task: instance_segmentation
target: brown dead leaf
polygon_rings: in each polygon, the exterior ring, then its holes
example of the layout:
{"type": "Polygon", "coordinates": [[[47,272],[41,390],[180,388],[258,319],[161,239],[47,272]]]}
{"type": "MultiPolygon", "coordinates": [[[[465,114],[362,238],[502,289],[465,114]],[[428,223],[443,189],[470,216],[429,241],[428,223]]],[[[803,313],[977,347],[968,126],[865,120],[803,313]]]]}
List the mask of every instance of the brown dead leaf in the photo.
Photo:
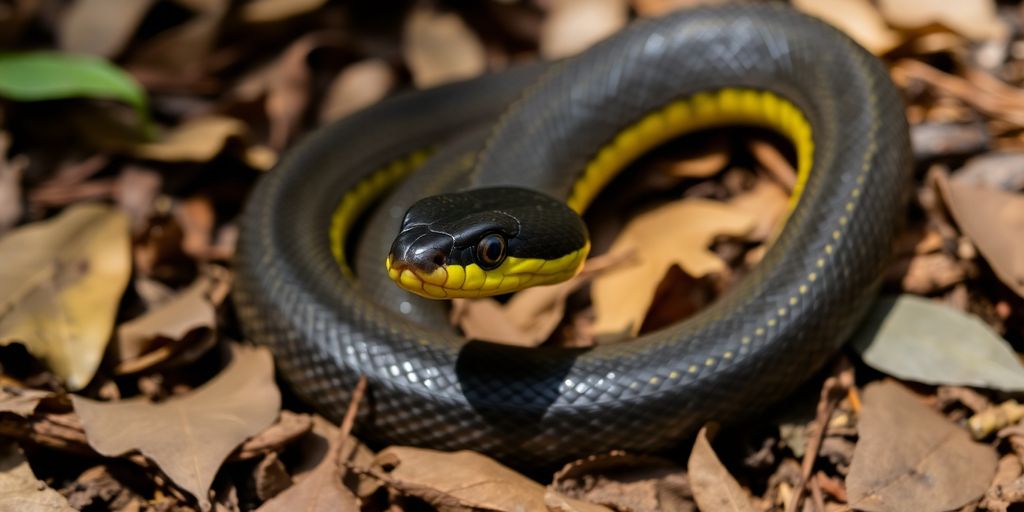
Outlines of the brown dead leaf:
{"type": "Polygon", "coordinates": [[[77,509],[72,508],[64,497],[41,480],[37,479],[17,444],[7,441],[0,445],[0,510],[14,512],[72,512],[77,509]]]}
{"type": "Polygon", "coordinates": [[[48,221],[30,224],[13,231],[0,240],[0,298],[0,343],[23,343],[31,354],[45,363],[74,390],[84,387],[96,371],[110,337],[119,302],[131,272],[127,219],[115,209],[97,204],[80,204],[68,208],[60,215],[48,221]]]}
{"type": "Polygon", "coordinates": [[[657,512],[661,511],[692,512],[696,510],[685,470],[670,461],[656,457],[635,455],[619,452],[613,452],[608,454],[593,456],[568,464],[555,474],[549,489],[566,496],[589,502],[605,505],[617,510],[628,510],[636,512],[657,512]]]}
{"type": "Polygon", "coordinates": [[[542,25],[539,44],[541,57],[552,60],[565,57],[579,53],[601,40],[620,30],[628,20],[628,5],[626,0],[554,0],[549,3],[549,9],[542,25]]]}
{"type": "Polygon", "coordinates": [[[1020,460],[1016,454],[1009,454],[1000,458],[993,480],[984,498],[979,505],[986,510],[1000,510],[1005,512],[1009,506],[1024,497],[1019,494],[1020,486],[1014,483],[1021,477],[1022,469],[1020,460]],[[1016,486],[1018,493],[1013,492],[1016,486]]]}
{"type": "Polygon", "coordinates": [[[868,511],[943,510],[955,509],[980,497],[989,486],[997,465],[997,455],[991,447],[973,442],[967,432],[925,405],[902,386],[892,381],[869,384],[863,393],[863,405],[858,426],[859,436],[846,484],[851,508],[868,511]]]}
{"type": "Polygon", "coordinates": [[[219,467],[229,454],[247,438],[260,432],[274,421],[280,408],[281,395],[274,381],[273,364],[269,350],[235,344],[231,362],[220,374],[190,393],[173,397],[164,402],[153,404],[142,398],[105,403],[77,396],[72,397],[74,408],[80,417],[90,446],[103,455],[115,457],[137,450],[151,460],[176,484],[194,496],[205,511],[210,508],[207,492],[219,467]]]}
{"type": "Polygon", "coordinates": [[[1024,151],[1001,151],[997,150],[980,155],[970,159],[952,176],[953,180],[962,183],[982,187],[995,188],[1010,192],[1024,192],[1024,151]]]}
{"type": "Polygon", "coordinates": [[[991,0],[945,0],[938,2],[911,0],[879,0],[878,7],[883,18],[894,26],[910,29],[920,29],[932,24],[941,24],[966,37],[977,40],[1002,39],[1007,36],[1009,27],[999,19],[995,2],[991,0]]]}
{"type": "MultiPolygon", "coordinates": [[[[445,452],[411,447],[391,446],[377,455],[370,473],[401,493],[419,498],[443,510],[481,509],[498,512],[520,512],[547,511],[546,502],[558,503],[563,500],[545,499],[545,488],[536,482],[481,454],[469,451],[445,452]]],[[[579,510],[583,512],[609,511],[604,507],[583,503],[567,497],[563,499],[569,508],[558,505],[563,510],[579,510]]]]}
{"type": "Polygon", "coordinates": [[[491,298],[468,300],[456,299],[451,314],[452,323],[459,326],[467,338],[485,340],[512,345],[536,347],[549,338],[561,321],[565,312],[565,301],[570,295],[598,276],[623,264],[634,256],[630,253],[611,253],[588,259],[581,273],[565,282],[550,286],[528,288],[516,294],[504,305],[491,298]]]}
{"type": "Polygon", "coordinates": [[[899,34],[888,27],[879,11],[869,0],[794,0],[793,5],[798,9],[806,13],[820,18],[844,32],[871,52],[877,55],[885,54],[901,43],[901,38],[899,34]]]}
{"type": "Polygon", "coordinates": [[[779,232],[781,227],[781,222],[786,216],[789,209],[789,196],[786,190],[771,180],[759,179],[753,189],[733,197],[726,203],[739,211],[746,212],[757,220],[756,226],[748,236],[749,239],[761,242],[766,242],[775,234],[779,232]]]}
{"type": "Polygon", "coordinates": [[[22,215],[22,193],[21,182],[23,173],[28,163],[26,158],[18,156],[9,160],[7,154],[10,144],[10,137],[5,133],[0,131],[0,237],[15,225],[22,215]]]}
{"type": "Polygon", "coordinates": [[[405,24],[403,39],[403,54],[417,88],[427,88],[449,82],[471,78],[484,72],[486,68],[486,56],[483,44],[478,37],[457,14],[449,12],[440,12],[427,7],[423,4],[418,4],[411,12],[405,24]]]}
{"type": "Polygon", "coordinates": [[[118,326],[117,333],[118,356],[122,359],[114,373],[134,373],[164,361],[184,348],[181,343],[199,330],[211,330],[216,328],[216,309],[226,296],[231,285],[232,273],[223,267],[209,266],[190,286],[164,303],[140,316],[118,326]],[[137,361],[145,355],[145,362],[137,361]]]}
{"type": "Polygon", "coordinates": [[[60,49],[65,52],[90,54],[110,58],[117,56],[124,48],[153,4],[154,0],[77,0],[65,11],[57,27],[57,37],[60,49]]]}
{"type": "Polygon", "coordinates": [[[22,417],[27,417],[33,414],[36,408],[43,399],[50,398],[55,395],[51,392],[39,390],[16,387],[4,385],[0,387],[0,412],[12,413],[22,417]]]}
{"type": "MultiPolygon", "coordinates": [[[[320,449],[316,455],[320,461],[295,484],[266,502],[259,508],[257,512],[294,512],[298,510],[312,512],[345,511],[359,511],[358,499],[342,482],[338,471],[339,459],[339,436],[337,427],[316,415],[313,419],[313,435],[319,438],[320,449]]],[[[355,446],[359,443],[350,436],[348,445],[355,446]]],[[[342,455],[348,460],[352,452],[342,455]]]]}
{"type": "Polygon", "coordinates": [[[115,184],[114,197],[119,207],[129,218],[133,235],[142,235],[148,221],[155,211],[156,198],[160,192],[163,180],[158,172],[134,166],[126,166],[119,175],[115,184]]]}
{"type": "Polygon", "coordinates": [[[729,0],[631,0],[631,4],[638,14],[642,16],[660,16],[675,10],[705,5],[714,5],[724,3],[729,0]]]}
{"type": "Polygon", "coordinates": [[[100,509],[113,510],[127,510],[132,501],[140,498],[124,486],[108,469],[106,465],[98,465],[83,471],[72,483],[61,488],[60,492],[65,496],[72,507],[77,510],[96,510],[100,509]]]}
{"type": "Polygon", "coordinates": [[[949,207],[961,230],[972,240],[1000,280],[1019,295],[1024,298],[1024,194],[1006,192],[998,189],[979,187],[948,179],[939,172],[937,182],[949,207]]]}
{"type": "Polygon", "coordinates": [[[797,180],[797,175],[796,171],[791,164],[775,145],[763,140],[753,140],[748,145],[749,150],[759,163],[771,176],[775,180],[784,187],[785,194],[792,192],[797,180]]]}
{"type": "Polygon", "coordinates": [[[230,140],[245,137],[249,130],[243,122],[233,118],[220,116],[206,116],[185,121],[163,136],[161,141],[137,145],[131,151],[137,157],[154,160],[172,162],[208,162],[218,155],[230,140]]]}
{"type": "Polygon", "coordinates": [[[314,11],[326,4],[326,0],[253,0],[242,5],[239,14],[242,21],[250,23],[257,23],[274,22],[309,13],[314,11]]]}
{"type": "Polygon", "coordinates": [[[178,4],[182,4],[194,12],[194,16],[182,24],[164,31],[133,49],[131,57],[132,68],[141,69],[172,82],[180,82],[184,80],[198,80],[204,72],[208,56],[214,47],[221,24],[230,6],[230,0],[179,0],[178,4]]]}
{"type": "Polygon", "coordinates": [[[314,427],[313,418],[309,415],[296,413],[286,410],[282,410],[276,422],[272,425],[258,434],[246,440],[232,456],[232,460],[248,460],[273,451],[278,451],[283,447],[309,432],[314,427]]]}
{"type": "Polygon", "coordinates": [[[700,152],[682,159],[659,163],[658,167],[666,175],[679,178],[707,178],[715,175],[724,170],[729,161],[729,150],[728,145],[717,141],[705,147],[700,148],[700,152]]]}
{"type": "Polygon", "coordinates": [[[754,512],[748,493],[740,486],[719,460],[707,438],[707,429],[705,425],[698,433],[687,466],[692,491],[697,505],[702,512],[754,512]]]}
{"type": "Polygon", "coordinates": [[[702,199],[693,198],[674,202],[637,216],[629,222],[610,249],[612,253],[635,251],[637,264],[623,267],[595,279],[592,288],[592,296],[597,319],[595,329],[599,333],[617,334],[628,331],[634,334],[638,331],[650,305],[655,291],[671,264],[678,264],[685,273],[697,279],[712,274],[729,272],[724,261],[708,249],[714,238],[721,235],[734,236],[745,236],[757,225],[757,218],[723,203],[702,199]]]}
{"type": "Polygon", "coordinates": [[[328,88],[320,110],[319,120],[322,125],[339,119],[379,101],[395,86],[396,78],[394,71],[388,63],[382,59],[372,58],[354,63],[342,70],[333,80],[328,88]]]}

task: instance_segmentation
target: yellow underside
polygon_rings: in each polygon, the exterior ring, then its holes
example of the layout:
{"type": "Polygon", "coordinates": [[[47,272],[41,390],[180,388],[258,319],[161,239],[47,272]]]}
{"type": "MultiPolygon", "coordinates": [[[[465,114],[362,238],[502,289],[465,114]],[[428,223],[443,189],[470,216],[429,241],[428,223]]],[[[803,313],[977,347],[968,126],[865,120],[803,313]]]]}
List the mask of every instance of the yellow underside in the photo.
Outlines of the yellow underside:
{"type": "Polygon", "coordinates": [[[770,128],[789,138],[795,147],[798,166],[798,178],[791,197],[791,209],[797,203],[809,176],[813,158],[813,144],[810,125],[800,110],[789,101],[771,92],[748,89],[727,88],[718,91],[699,93],[691,97],[678,100],[646,116],[618,134],[613,141],[598,151],[596,157],[591,160],[575,185],[567,203],[574,211],[583,212],[607,183],[626,166],[644,153],[673,138],[702,129],[732,125],[749,125],[770,128]]]}
{"type": "Polygon", "coordinates": [[[371,174],[369,178],[362,181],[344,195],[333,215],[329,233],[332,252],[342,271],[348,277],[352,278],[352,271],[346,257],[345,244],[348,236],[354,223],[367,207],[375,201],[384,193],[425,161],[430,154],[430,150],[420,150],[393,162],[387,166],[371,174]]]}
{"type": "Polygon", "coordinates": [[[583,248],[556,259],[549,259],[508,257],[501,265],[494,269],[486,270],[476,264],[464,265],[447,265],[436,268],[432,273],[426,274],[407,269],[398,269],[393,267],[389,256],[386,261],[389,277],[404,289],[427,298],[437,299],[485,297],[510,293],[529,287],[552,284],[564,281],[572,277],[581,269],[590,249],[589,241],[583,248]]]}
{"type": "MultiPolygon", "coordinates": [[[[797,205],[811,171],[814,148],[810,125],[800,110],[791,102],[771,92],[749,89],[727,88],[678,100],[646,116],[621,132],[588,163],[566,202],[569,207],[581,214],[614,176],[642,154],[671,139],[697,130],[730,125],[760,126],[774,130],[789,138],[794,145],[797,157],[797,179],[791,198],[790,209],[797,205]]],[[[446,265],[427,275],[410,270],[393,268],[389,257],[386,263],[390,278],[404,289],[428,298],[480,297],[510,293],[528,287],[560,282],[574,276],[581,268],[590,248],[589,242],[584,248],[553,260],[510,257],[498,268],[485,270],[475,264],[464,266],[446,265]]],[[[332,249],[344,273],[352,275],[345,261],[344,240],[354,221],[367,205],[427,157],[425,151],[394,163],[347,193],[335,213],[331,229],[332,249]]]]}

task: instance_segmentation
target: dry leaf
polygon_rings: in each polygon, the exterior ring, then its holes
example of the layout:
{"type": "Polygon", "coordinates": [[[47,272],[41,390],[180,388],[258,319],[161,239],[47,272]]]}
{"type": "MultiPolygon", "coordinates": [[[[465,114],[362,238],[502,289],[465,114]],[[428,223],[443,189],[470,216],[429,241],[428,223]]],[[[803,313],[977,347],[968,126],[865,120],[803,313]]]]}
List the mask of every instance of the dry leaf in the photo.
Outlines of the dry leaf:
{"type": "Polygon", "coordinates": [[[760,140],[753,140],[748,145],[749,150],[757,160],[760,165],[780,184],[784,187],[787,194],[793,190],[797,180],[797,174],[791,163],[783,155],[776,146],[766,141],[760,140]]]}
{"type": "Polygon", "coordinates": [[[980,497],[989,486],[997,465],[997,455],[991,447],[972,441],[967,432],[925,405],[899,384],[887,381],[868,385],[863,395],[863,404],[858,425],[859,438],[846,482],[850,506],[855,509],[874,512],[914,510],[924,512],[956,509],[980,497]]]}
{"type": "Polygon", "coordinates": [[[172,162],[209,162],[221,152],[230,140],[245,137],[249,130],[243,122],[233,118],[220,116],[206,116],[189,120],[179,125],[169,132],[159,141],[137,145],[132,150],[134,155],[141,158],[172,162]]]}
{"type": "Polygon", "coordinates": [[[419,5],[411,11],[404,28],[403,54],[417,88],[425,88],[440,85],[444,83],[471,78],[484,72],[486,68],[486,58],[484,46],[477,36],[456,13],[439,12],[419,5]]]}
{"type": "Polygon", "coordinates": [[[166,80],[179,83],[183,80],[195,80],[201,76],[208,56],[214,46],[222,21],[230,6],[230,0],[179,0],[178,2],[195,11],[195,16],[184,23],[164,31],[143,43],[131,53],[131,61],[137,67],[157,75],[166,80]]]}
{"type": "Polygon", "coordinates": [[[47,391],[7,386],[0,386],[0,412],[11,413],[23,417],[27,417],[33,414],[36,408],[42,400],[56,396],[52,393],[47,391]]]}
{"type": "Polygon", "coordinates": [[[581,273],[565,282],[550,286],[532,287],[517,293],[504,305],[491,298],[469,300],[456,299],[451,315],[452,323],[460,327],[467,338],[485,340],[512,345],[535,347],[547,340],[558,326],[564,315],[566,298],[598,276],[623,264],[634,255],[616,253],[603,255],[588,259],[581,273]]]}
{"type": "Polygon", "coordinates": [[[311,88],[312,76],[308,63],[308,57],[313,50],[332,40],[332,36],[321,33],[312,33],[297,39],[280,55],[274,64],[268,77],[265,107],[270,124],[269,142],[272,149],[279,151],[283,150],[299,127],[308,105],[311,88]]]}
{"type": "Polygon", "coordinates": [[[759,179],[753,189],[735,196],[728,201],[729,206],[739,211],[745,212],[756,219],[756,224],[752,232],[748,235],[749,239],[762,242],[768,241],[772,236],[780,231],[782,221],[786,216],[789,209],[789,196],[785,189],[773,181],[765,179],[759,179]]]}
{"type": "Polygon", "coordinates": [[[1019,192],[1024,191],[1024,151],[1001,151],[997,150],[980,155],[969,160],[952,176],[952,180],[965,185],[1000,189],[1009,192],[1019,192]]]}
{"type": "Polygon", "coordinates": [[[0,343],[20,342],[37,358],[45,362],[54,373],[66,381],[69,388],[75,390],[82,388],[91,380],[101,360],[111,333],[119,302],[131,272],[127,218],[116,209],[95,204],[82,204],[70,207],[54,219],[21,227],[0,240],[0,297],[0,343]]]}
{"type": "Polygon", "coordinates": [[[119,207],[129,218],[133,235],[141,235],[144,231],[149,220],[155,211],[156,199],[160,192],[163,180],[158,172],[134,166],[126,166],[119,175],[115,184],[114,197],[119,207]]]}
{"type": "Polygon", "coordinates": [[[565,57],[579,53],[601,40],[620,30],[628,22],[628,6],[625,0],[553,0],[542,26],[539,43],[541,56],[551,60],[565,57]]]}
{"type": "Polygon", "coordinates": [[[299,414],[283,409],[276,422],[272,425],[255,436],[248,439],[241,445],[232,457],[233,460],[248,460],[273,451],[279,451],[283,447],[310,431],[314,427],[313,417],[306,414],[299,414]]]}
{"type": "Polygon", "coordinates": [[[65,52],[90,54],[111,58],[120,54],[153,4],[153,0],[76,0],[64,13],[57,28],[57,37],[60,49],[65,52]]]}
{"type": "Polygon", "coordinates": [[[10,137],[5,133],[0,131],[0,237],[15,225],[22,215],[22,191],[21,184],[22,176],[28,162],[24,157],[18,157],[8,160],[7,154],[10,143],[10,137]]]}
{"type": "MultiPolygon", "coordinates": [[[[381,452],[375,460],[372,473],[391,487],[405,494],[417,497],[443,510],[480,509],[498,512],[520,512],[547,511],[544,486],[483,455],[471,451],[445,452],[418,448],[393,446],[381,452]]],[[[599,511],[608,509],[594,505],[584,504],[570,498],[564,498],[569,507],[563,510],[599,511]]]]}
{"type": "Polygon", "coordinates": [[[999,19],[995,2],[991,0],[943,0],[939,2],[914,0],[878,0],[879,9],[884,19],[894,26],[911,29],[919,29],[935,23],[943,25],[962,35],[972,39],[1002,39],[1006,37],[1009,28],[999,19]]]}
{"type": "Polygon", "coordinates": [[[631,220],[610,249],[611,253],[635,251],[637,264],[623,267],[595,279],[592,288],[592,295],[597,321],[595,328],[597,332],[614,334],[629,331],[635,334],[639,329],[649,307],[656,288],[672,264],[678,264],[685,273],[695,278],[729,271],[724,261],[707,248],[716,236],[745,236],[758,224],[756,217],[722,203],[701,199],[687,199],[674,202],[638,216],[631,220]]]}
{"type": "Polygon", "coordinates": [[[1024,194],[1009,193],[998,189],[979,187],[953,180],[947,180],[944,174],[939,173],[937,182],[960,229],[972,240],[1000,280],[1020,296],[1024,298],[1024,194]]]}
{"type": "Polygon", "coordinates": [[[221,373],[191,393],[175,396],[161,403],[151,403],[143,398],[108,403],[72,396],[74,408],[80,417],[89,445],[104,456],[116,457],[137,450],[157,465],[174,483],[194,496],[205,511],[210,507],[207,492],[219,467],[229,454],[245,440],[271,425],[279,413],[281,397],[274,379],[272,358],[267,349],[235,345],[231,362],[221,373]]]}
{"type": "Polygon", "coordinates": [[[242,21],[252,23],[259,23],[279,21],[312,12],[326,4],[326,0],[252,0],[242,5],[239,14],[242,21]]]}
{"type": "Polygon", "coordinates": [[[616,510],[628,510],[636,512],[657,512],[661,511],[692,512],[696,510],[685,471],[670,461],[656,457],[635,455],[619,452],[613,452],[608,454],[592,456],[569,464],[555,474],[549,489],[566,496],[611,507],[616,510]]]}
{"type": "Polygon", "coordinates": [[[867,49],[877,55],[885,54],[897,46],[901,41],[899,34],[888,27],[877,8],[867,0],[794,0],[793,5],[800,10],[808,14],[818,17],[841,30],[867,49]]]}
{"type": "Polygon", "coordinates": [[[719,140],[707,146],[699,148],[699,152],[694,155],[689,155],[685,158],[663,163],[658,166],[665,175],[681,178],[708,178],[724,170],[729,161],[730,156],[728,146],[719,140]]]}
{"type": "Polygon", "coordinates": [[[644,16],[660,16],[675,10],[705,5],[715,5],[725,3],[729,0],[631,0],[632,5],[639,15],[644,16]]]}
{"type": "Polygon", "coordinates": [[[148,351],[157,338],[162,338],[172,341],[181,341],[191,332],[197,329],[213,329],[216,325],[216,308],[225,297],[230,286],[231,274],[227,269],[211,265],[187,288],[156,308],[138,317],[118,326],[117,333],[118,354],[122,361],[137,358],[148,351]]]}
{"type": "Polygon", "coordinates": [[[0,445],[0,512],[73,512],[74,510],[63,496],[43,482],[37,479],[17,444],[8,441],[0,445]]]}
{"type": "MultiPolygon", "coordinates": [[[[321,439],[322,450],[319,456],[319,462],[296,484],[288,488],[259,507],[258,512],[294,512],[298,510],[309,512],[321,512],[336,511],[343,512],[360,510],[357,498],[342,482],[339,473],[339,441],[338,428],[317,415],[313,420],[313,433],[321,439]]],[[[353,446],[357,444],[354,438],[349,437],[349,444],[353,446]]]]}
{"type": "Polygon", "coordinates": [[[344,117],[354,112],[364,108],[380,100],[395,86],[396,80],[395,73],[387,62],[381,59],[371,58],[351,64],[340,72],[333,80],[328,88],[320,110],[320,123],[324,124],[344,117]]]}
{"type": "Polygon", "coordinates": [[[690,485],[697,505],[702,512],[754,512],[748,493],[740,486],[719,460],[707,438],[707,429],[705,425],[698,433],[688,461],[687,468],[690,480],[690,485]]]}

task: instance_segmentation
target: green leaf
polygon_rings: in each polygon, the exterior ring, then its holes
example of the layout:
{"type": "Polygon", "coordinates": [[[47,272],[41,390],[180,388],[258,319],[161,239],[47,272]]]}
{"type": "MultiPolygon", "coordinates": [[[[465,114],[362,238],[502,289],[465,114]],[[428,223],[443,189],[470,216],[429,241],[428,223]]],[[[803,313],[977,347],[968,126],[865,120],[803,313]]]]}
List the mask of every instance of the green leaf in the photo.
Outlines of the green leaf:
{"type": "Polygon", "coordinates": [[[147,98],[144,90],[130,75],[106,60],[90,56],[66,54],[51,52],[31,52],[27,53],[0,53],[0,95],[16,101],[36,101],[75,98],[89,98],[121,101],[135,108],[143,122],[147,121],[147,98]]]}
{"type": "Polygon", "coordinates": [[[869,366],[898,378],[928,384],[961,385],[1015,392],[1024,390],[1024,369],[1010,345],[986,324],[976,317],[935,302],[914,295],[880,298],[852,342],[852,346],[869,366]]]}

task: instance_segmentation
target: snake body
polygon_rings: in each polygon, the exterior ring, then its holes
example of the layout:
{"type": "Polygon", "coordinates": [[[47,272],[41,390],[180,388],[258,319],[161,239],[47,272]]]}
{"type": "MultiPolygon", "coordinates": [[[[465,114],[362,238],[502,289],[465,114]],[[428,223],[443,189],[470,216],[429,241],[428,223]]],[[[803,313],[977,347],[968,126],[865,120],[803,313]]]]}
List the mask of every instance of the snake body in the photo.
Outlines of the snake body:
{"type": "MultiPolygon", "coordinates": [[[[638,22],[584,53],[544,69],[532,67],[396,98],[311,134],[257,185],[243,214],[234,300],[246,335],[273,350],[280,370],[296,393],[330,418],[341,418],[359,375],[368,378],[370,393],[358,419],[361,434],[380,442],[481,451],[518,466],[542,465],[612,449],[654,451],[670,447],[708,421],[733,422],[784,397],[821,367],[840,347],[871,302],[899,219],[910,166],[909,142],[902,101],[882,64],[850,39],[825,24],[778,4],[707,7],[638,22]],[[382,266],[387,248],[375,256],[376,268],[352,276],[343,242],[359,223],[359,209],[423,158],[416,151],[491,119],[497,119],[475,143],[468,174],[449,181],[470,186],[524,186],[563,200],[581,212],[613,175],[635,157],[664,140],[701,128],[738,123],[768,126],[790,137],[796,149],[800,177],[787,223],[757,268],[716,302],[687,321],[627,342],[584,349],[524,349],[462,339],[422,302],[392,286],[382,266]]],[[[363,236],[393,238],[370,229],[363,236]]]]}

